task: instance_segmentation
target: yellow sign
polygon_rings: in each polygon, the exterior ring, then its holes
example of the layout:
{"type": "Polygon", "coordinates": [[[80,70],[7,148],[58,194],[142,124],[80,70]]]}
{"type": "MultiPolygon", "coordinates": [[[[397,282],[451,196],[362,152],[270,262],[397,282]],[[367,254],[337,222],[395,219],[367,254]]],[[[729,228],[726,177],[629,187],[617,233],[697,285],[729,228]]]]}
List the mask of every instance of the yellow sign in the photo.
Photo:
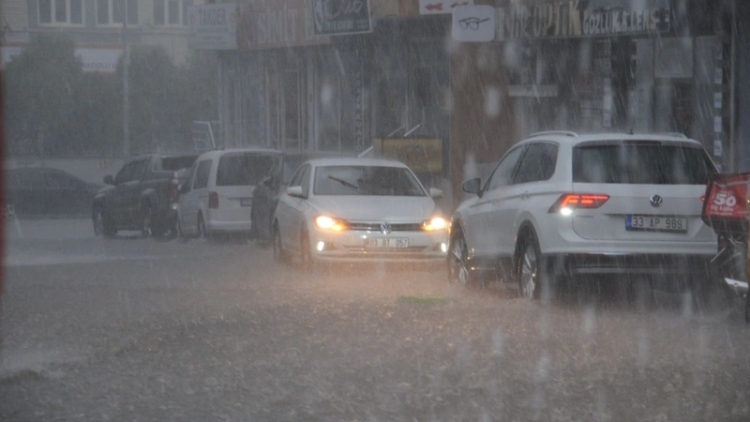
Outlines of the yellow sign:
{"type": "Polygon", "coordinates": [[[392,139],[373,139],[373,150],[384,157],[398,160],[406,164],[414,171],[418,173],[438,173],[443,171],[443,143],[442,139],[432,138],[419,138],[413,139],[396,138],[392,139]]]}

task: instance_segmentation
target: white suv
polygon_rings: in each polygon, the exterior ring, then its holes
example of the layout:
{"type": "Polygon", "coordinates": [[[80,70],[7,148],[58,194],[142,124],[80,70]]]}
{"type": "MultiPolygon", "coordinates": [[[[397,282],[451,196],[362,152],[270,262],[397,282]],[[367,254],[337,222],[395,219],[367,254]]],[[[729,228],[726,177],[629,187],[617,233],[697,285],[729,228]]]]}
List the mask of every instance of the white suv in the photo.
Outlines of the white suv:
{"type": "Polygon", "coordinates": [[[717,252],[715,233],[701,221],[702,201],[709,174],[716,171],[712,161],[699,142],[680,135],[657,135],[607,134],[585,135],[557,131],[537,133],[515,145],[503,156],[487,181],[483,183],[479,178],[464,181],[463,191],[476,195],[460,204],[452,219],[448,273],[450,280],[464,283],[492,274],[504,281],[517,282],[521,296],[538,299],[541,293],[561,277],[569,278],[585,274],[635,274],[645,276],[691,275],[710,270],[710,260],[717,252]]]}

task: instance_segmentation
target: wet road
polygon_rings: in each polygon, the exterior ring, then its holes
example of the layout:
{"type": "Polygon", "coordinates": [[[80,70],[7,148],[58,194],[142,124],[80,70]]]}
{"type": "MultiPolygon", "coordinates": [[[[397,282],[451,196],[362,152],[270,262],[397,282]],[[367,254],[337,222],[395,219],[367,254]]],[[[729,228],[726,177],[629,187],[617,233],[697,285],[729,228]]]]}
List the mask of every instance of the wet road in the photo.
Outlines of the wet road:
{"type": "Polygon", "coordinates": [[[126,235],[110,241],[91,237],[84,222],[54,223],[34,234],[31,226],[6,242],[6,292],[0,365],[0,421],[29,421],[559,421],[750,421],[750,329],[729,310],[699,312],[676,297],[661,295],[657,309],[643,312],[614,297],[542,306],[490,290],[468,290],[447,285],[441,270],[401,270],[373,266],[311,274],[295,266],[278,266],[268,250],[240,241],[153,241],[126,235]]]}

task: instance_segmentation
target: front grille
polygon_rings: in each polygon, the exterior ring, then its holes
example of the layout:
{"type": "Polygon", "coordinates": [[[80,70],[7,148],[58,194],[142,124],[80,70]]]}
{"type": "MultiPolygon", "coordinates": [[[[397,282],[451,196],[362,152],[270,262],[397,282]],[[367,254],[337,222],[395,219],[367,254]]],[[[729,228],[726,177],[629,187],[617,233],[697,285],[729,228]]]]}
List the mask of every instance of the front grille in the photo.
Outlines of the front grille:
{"type": "MultiPolygon", "coordinates": [[[[381,232],[381,222],[374,223],[366,222],[350,222],[347,230],[356,231],[362,231],[381,232]]],[[[390,223],[392,233],[393,232],[407,232],[422,231],[422,222],[418,223],[390,223]]]]}
{"type": "Polygon", "coordinates": [[[388,253],[398,253],[405,252],[403,253],[414,252],[422,252],[427,248],[423,246],[416,247],[396,248],[366,248],[359,246],[345,246],[344,249],[349,252],[358,252],[371,254],[388,253]]]}

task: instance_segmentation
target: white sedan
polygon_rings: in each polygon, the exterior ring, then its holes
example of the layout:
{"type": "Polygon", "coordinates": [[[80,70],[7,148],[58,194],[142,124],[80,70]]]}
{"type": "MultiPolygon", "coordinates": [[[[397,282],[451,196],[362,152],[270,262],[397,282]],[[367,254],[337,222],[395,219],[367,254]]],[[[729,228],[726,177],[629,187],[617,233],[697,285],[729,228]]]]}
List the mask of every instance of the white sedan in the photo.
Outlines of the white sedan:
{"type": "Polygon", "coordinates": [[[426,190],[406,164],[390,160],[353,158],[328,158],[311,160],[302,165],[281,197],[273,221],[273,248],[275,260],[282,262],[293,256],[299,257],[304,265],[312,266],[320,262],[369,262],[380,260],[391,262],[443,262],[446,258],[449,238],[447,221],[439,212],[433,198],[439,198],[443,193],[437,189],[426,190]]]}

